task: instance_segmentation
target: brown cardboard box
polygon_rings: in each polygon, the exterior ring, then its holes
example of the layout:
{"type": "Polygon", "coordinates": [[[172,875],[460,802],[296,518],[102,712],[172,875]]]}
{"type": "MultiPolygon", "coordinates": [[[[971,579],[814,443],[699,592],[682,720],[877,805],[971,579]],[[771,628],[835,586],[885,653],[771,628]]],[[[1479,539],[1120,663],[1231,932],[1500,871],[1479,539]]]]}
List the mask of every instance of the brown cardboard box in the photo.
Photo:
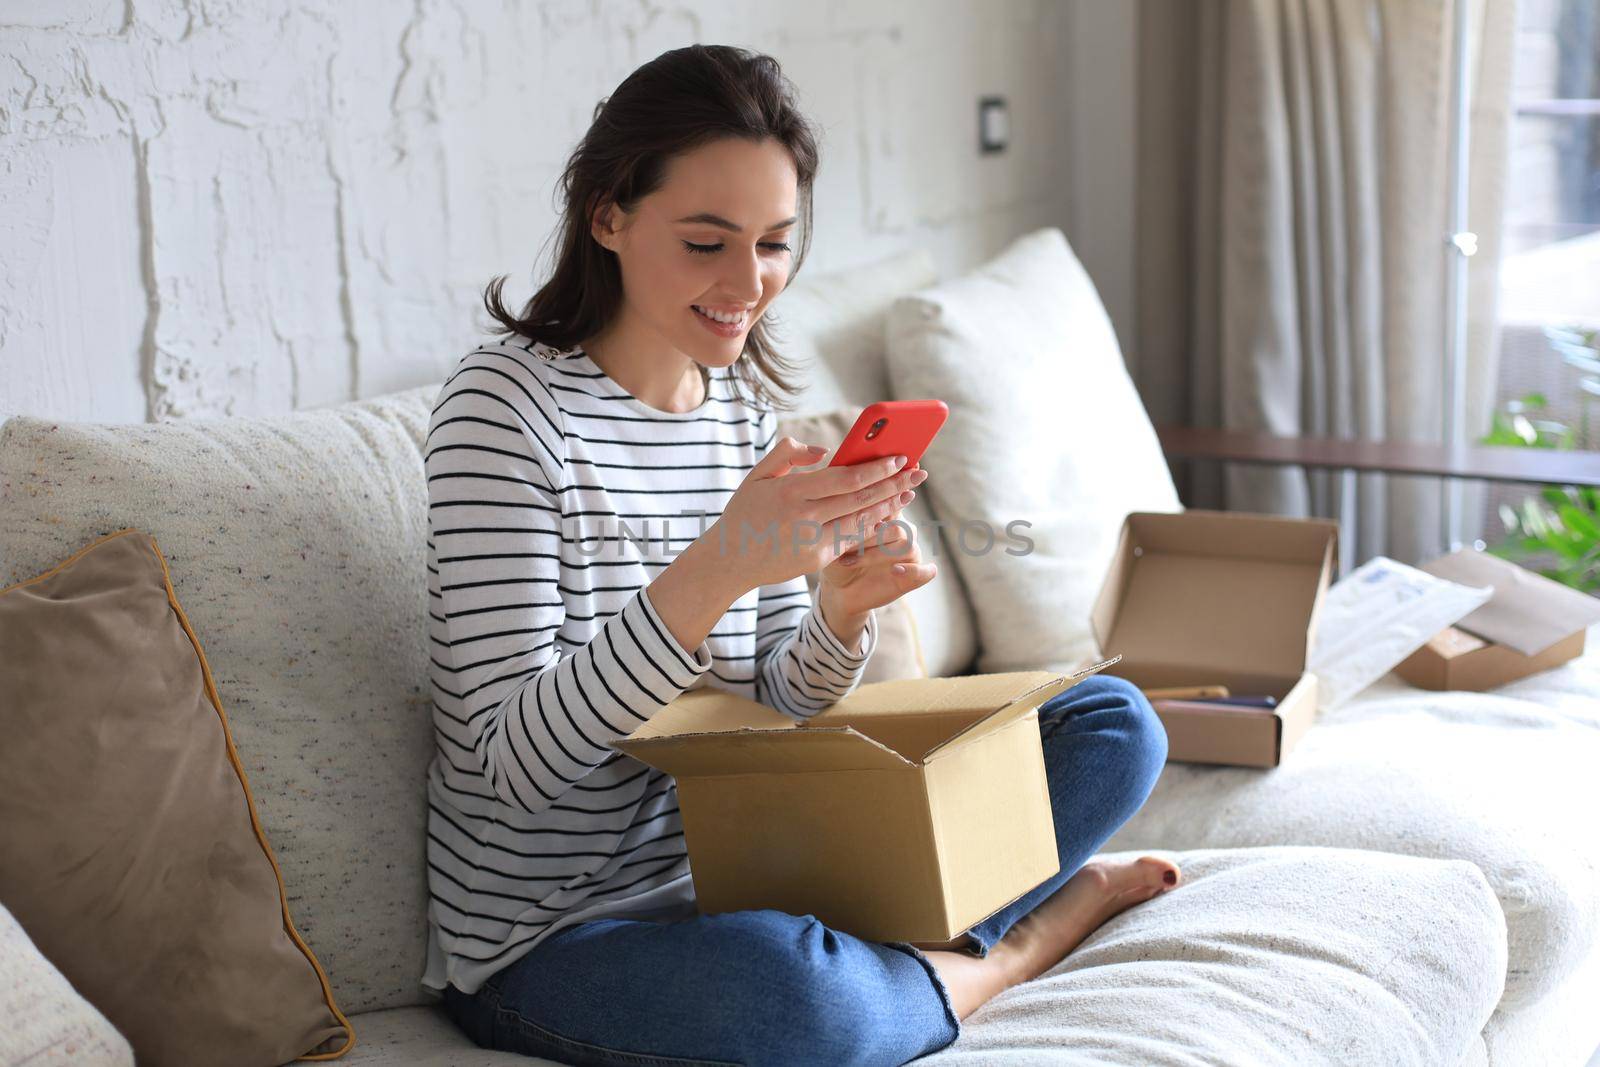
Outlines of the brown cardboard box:
{"type": "Polygon", "coordinates": [[[1059,863],[1037,714],[1037,706],[1110,663],[1103,663],[1067,676],[1041,671],[883,681],[864,685],[808,721],[800,722],[755,701],[711,687],[688,690],[615,746],[675,778],[698,907],[705,914],[762,907],[815,916],[831,926],[870,940],[943,941],[954,937],[1058,873],[1059,863]]]}
{"type": "Polygon", "coordinates": [[[1304,668],[1313,641],[1317,610],[1330,581],[1336,557],[1337,525],[1333,522],[1194,510],[1181,513],[1136,513],[1127,515],[1114,559],[1094,608],[1092,624],[1103,653],[1122,657],[1117,673],[1143,688],[1225,684],[1234,695],[1273,696],[1279,701],[1274,709],[1157,710],[1168,734],[1168,760],[1271,768],[1277,766],[1313,722],[1317,704],[1317,678],[1304,668]]]}
{"type": "Polygon", "coordinates": [[[1586,628],[1600,621],[1600,601],[1484,552],[1465,549],[1422,565],[1421,569],[1440,578],[1474,586],[1493,586],[1495,592],[1487,603],[1439,634],[1396,667],[1396,673],[1410,684],[1428,689],[1484,691],[1571,660],[1584,652],[1586,628]]]}

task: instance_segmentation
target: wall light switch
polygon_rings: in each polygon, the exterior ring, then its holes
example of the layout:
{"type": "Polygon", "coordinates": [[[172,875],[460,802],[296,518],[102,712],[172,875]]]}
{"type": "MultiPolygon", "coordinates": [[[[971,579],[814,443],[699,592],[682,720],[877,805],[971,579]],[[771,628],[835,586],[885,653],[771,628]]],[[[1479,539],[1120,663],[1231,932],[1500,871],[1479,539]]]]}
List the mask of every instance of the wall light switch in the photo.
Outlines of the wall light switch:
{"type": "Polygon", "coordinates": [[[979,99],[980,137],[980,151],[985,154],[1005,151],[1009,140],[1009,122],[1008,107],[1004,97],[994,96],[986,96],[979,99]]]}

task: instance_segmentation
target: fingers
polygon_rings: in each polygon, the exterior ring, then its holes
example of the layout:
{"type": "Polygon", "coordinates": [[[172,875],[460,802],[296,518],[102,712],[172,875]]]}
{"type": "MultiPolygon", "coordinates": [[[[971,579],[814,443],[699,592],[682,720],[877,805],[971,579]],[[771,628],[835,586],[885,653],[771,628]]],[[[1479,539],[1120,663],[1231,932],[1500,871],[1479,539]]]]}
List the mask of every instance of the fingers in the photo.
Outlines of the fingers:
{"type": "Polygon", "coordinates": [[[840,555],[860,557],[871,552],[892,556],[896,559],[915,559],[917,551],[915,525],[899,518],[897,509],[876,525],[863,524],[859,532],[853,528],[847,529],[842,525],[846,520],[840,520],[836,525],[841,530],[840,541],[849,545],[840,555]]]}
{"type": "MultiPolygon", "coordinates": [[[[821,526],[821,539],[828,544],[850,546],[836,553],[834,558],[854,550],[905,508],[916,495],[913,488],[927,479],[929,472],[915,465],[899,468],[893,457],[837,468],[795,471],[816,463],[827,450],[825,446],[810,446],[789,435],[775,441],[770,451],[752,470],[749,478],[783,479],[782,494],[789,499],[786,507],[800,506],[803,519],[821,526]],[[818,496],[818,486],[847,486],[847,492],[818,496]]],[[[885,542],[898,542],[903,535],[893,533],[885,542]]]]}
{"type": "Polygon", "coordinates": [[[868,530],[867,535],[868,539],[864,547],[878,549],[890,548],[902,555],[907,555],[915,550],[915,527],[907,521],[898,520],[898,515],[892,515],[880,523],[875,529],[868,530]]]}
{"type": "MultiPolygon", "coordinates": [[[[819,500],[856,492],[899,474],[903,475],[919,468],[907,463],[903,468],[895,461],[907,458],[902,456],[894,456],[843,466],[829,466],[806,474],[805,493],[808,498],[819,500]]],[[[909,487],[903,483],[899,488],[909,487]]]]}
{"type": "Polygon", "coordinates": [[[921,560],[914,551],[909,551],[902,545],[887,544],[882,546],[872,545],[839,558],[840,565],[858,573],[858,580],[870,572],[882,570],[902,594],[934,580],[938,573],[936,562],[921,560]]]}
{"type": "Polygon", "coordinates": [[[936,563],[931,562],[914,562],[898,563],[891,566],[891,573],[901,584],[905,593],[931,581],[937,576],[938,570],[936,563]]]}
{"type": "Polygon", "coordinates": [[[794,468],[808,466],[818,461],[827,451],[826,446],[802,443],[793,437],[787,435],[775,441],[770,451],[751,471],[751,476],[766,477],[781,477],[794,468]]]}
{"type": "Polygon", "coordinates": [[[877,565],[892,567],[897,564],[905,564],[916,566],[922,562],[916,553],[908,550],[902,546],[870,544],[842,555],[840,558],[845,566],[858,567],[877,565]]]}
{"type": "MultiPolygon", "coordinates": [[[[929,473],[921,468],[911,468],[846,493],[816,499],[812,502],[823,522],[847,516],[858,517],[864,524],[871,526],[907,506],[916,494],[913,487],[924,483],[929,473]]],[[[808,479],[814,478],[826,472],[818,471],[796,476],[808,479]]],[[[872,464],[861,464],[856,466],[868,467],[879,462],[874,460],[872,464]]],[[[800,488],[803,494],[810,492],[809,488],[800,488]]]]}
{"type": "Polygon", "coordinates": [[[917,584],[930,579],[937,574],[937,563],[933,561],[924,561],[916,559],[893,560],[886,564],[892,574],[898,575],[902,574],[912,576],[918,580],[917,584]]]}

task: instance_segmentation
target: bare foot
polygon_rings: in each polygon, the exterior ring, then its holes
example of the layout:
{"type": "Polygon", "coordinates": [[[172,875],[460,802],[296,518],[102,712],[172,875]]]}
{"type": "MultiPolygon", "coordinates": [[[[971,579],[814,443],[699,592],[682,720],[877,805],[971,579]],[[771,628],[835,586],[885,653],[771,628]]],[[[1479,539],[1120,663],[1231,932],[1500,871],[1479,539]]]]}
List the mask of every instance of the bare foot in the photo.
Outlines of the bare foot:
{"type": "Polygon", "coordinates": [[[1062,886],[1014,924],[989,953],[1005,960],[1011,973],[1010,984],[1033,979],[1053,967],[1106,921],[1128,908],[1176,887],[1182,879],[1178,868],[1170,861],[1150,855],[1127,861],[1096,861],[1086,864],[1062,886]]]}
{"type": "Polygon", "coordinates": [[[1128,861],[1099,861],[1088,863],[1030,912],[1016,922],[982,959],[966,951],[952,951],[972,943],[966,934],[945,943],[912,943],[923,949],[948,988],[956,1014],[962,1019],[1005,989],[1043,974],[1078,946],[1092,932],[1119,912],[1177,886],[1182,879],[1178,868],[1168,860],[1147,856],[1128,861]]]}

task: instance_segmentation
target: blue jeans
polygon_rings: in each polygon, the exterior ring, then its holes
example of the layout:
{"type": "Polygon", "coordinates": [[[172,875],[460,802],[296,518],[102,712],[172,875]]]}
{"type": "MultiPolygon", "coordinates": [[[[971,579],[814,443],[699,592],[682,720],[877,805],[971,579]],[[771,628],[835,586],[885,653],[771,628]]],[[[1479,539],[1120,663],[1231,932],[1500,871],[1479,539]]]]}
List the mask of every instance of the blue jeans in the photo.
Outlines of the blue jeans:
{"type": "MultiPolygon", "coordinates": [[[[900,1065],[957,1040],[962,1028],[944,984],[923,952],[906,942],[871,942],[831,928],[814,917],[761,908],[659,921],[605,918],[562,928],[494,976],[471,996],[447,986],[444,1007],[464,1032],[482,1047],[526,1053],[574,1065],[900,1065]]],[[[1168,741],[1159,720],[1139,690],[1122,679],[1100,675],[1086,680],[1040,705],[1039,722],[1060,860],[1060,872],[968,930],[974,955],[985,956],[1010,927],[1068,880],[1144,802],[1164,765],[1168,741]]]]}

